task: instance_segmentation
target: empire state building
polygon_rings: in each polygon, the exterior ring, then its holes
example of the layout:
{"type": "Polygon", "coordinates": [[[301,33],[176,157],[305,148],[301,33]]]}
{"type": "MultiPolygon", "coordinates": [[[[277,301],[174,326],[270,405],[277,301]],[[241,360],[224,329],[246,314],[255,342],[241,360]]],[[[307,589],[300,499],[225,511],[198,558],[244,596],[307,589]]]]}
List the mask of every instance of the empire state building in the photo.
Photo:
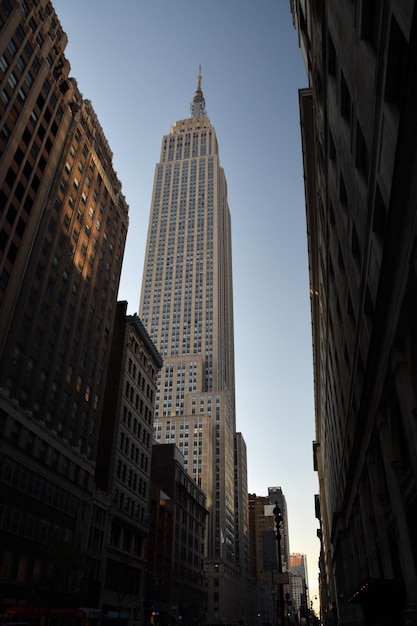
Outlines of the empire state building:
{"type": "MultiPolygon", "coordinates": [[[[156,403],[154,427],[155,439],[157,443],[175,443],[183,454],[187,471],[206,493],[209,513],[206,552],[206,562],[236,563],[235,440],[235,400],[231,228],[225,175],[220,163],[216,133],[206,113],[200,70],[196,91],[190,107],[190,117],[174,123],[169,133],[163,137],[159,164],[156,165],[140,304],[140,316],[164,360],[156,403]]],[[[213,618],[218,613],[214,606],[213,618]]]]}

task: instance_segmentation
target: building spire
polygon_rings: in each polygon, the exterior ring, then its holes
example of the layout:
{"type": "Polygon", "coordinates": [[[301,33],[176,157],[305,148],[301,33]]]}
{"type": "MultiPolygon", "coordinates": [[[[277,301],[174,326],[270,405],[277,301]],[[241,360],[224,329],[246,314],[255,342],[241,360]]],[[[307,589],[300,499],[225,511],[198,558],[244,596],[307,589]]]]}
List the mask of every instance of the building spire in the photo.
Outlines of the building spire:
{"type": "Polygon", "coordinates": [[[190,111],[191,117],[200,117],[206,115],[205,105],[205,101],[202,90],[201,85],[202,79],[201,70],[201,66],[200,64],[199,69],[197,88],[195,92],[194,97],[190,106],[190,111]]]}

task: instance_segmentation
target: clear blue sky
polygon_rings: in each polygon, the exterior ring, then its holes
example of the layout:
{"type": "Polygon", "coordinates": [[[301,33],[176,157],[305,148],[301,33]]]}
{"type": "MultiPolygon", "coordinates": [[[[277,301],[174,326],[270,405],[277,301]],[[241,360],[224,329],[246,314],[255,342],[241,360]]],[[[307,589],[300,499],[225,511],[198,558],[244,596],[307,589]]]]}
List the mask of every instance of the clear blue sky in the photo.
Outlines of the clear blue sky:
{"type": "Polygon", "coordinates": [[[237,427],[244,437],[248,448],[248,491],[265,496],[269,486],[281,486],[287,500],[290,534],[290,550],[307,554],[311,594],[316,594],[319,545],[314,514],[314,494],[318,492],[317,477],[313,471],[314,409],[310,313],[305,212],[298,100],[298,90],[308,84],[291,16],[289,0],[119,0],[52,0],[69,42],[66,55],[83,96],[91,100],[114,155],[114,164],[130,209],[130,222],[118,299],[127,300],[129,314],[138,311],[146,237],[155,165],[159,159],[161,140],[175,121],[187,117],[197,82],[198,66],[202,66],[202,85],[209,117],[216,130],[222,164],[227,177],[229,204],[232,217],[237,427]]]}

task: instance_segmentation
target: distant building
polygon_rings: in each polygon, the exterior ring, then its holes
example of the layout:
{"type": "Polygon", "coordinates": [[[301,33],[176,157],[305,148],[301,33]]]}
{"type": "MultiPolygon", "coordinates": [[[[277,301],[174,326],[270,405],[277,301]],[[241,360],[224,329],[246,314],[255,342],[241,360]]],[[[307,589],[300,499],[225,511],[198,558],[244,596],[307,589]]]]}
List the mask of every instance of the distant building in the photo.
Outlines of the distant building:
{"type": "Polygon", "coordinates": [[[307,612],[310,606],[309,600],[307,558],[305,554],[294,554],[290,554],[290,567],[291,577],[290,582],[291,596],[294,612],[300,617],[300,609],[304,608],[307,612]]]}
{"type": "Polygon", "coordinates": [[[249,522],[249,512],[247,482],[247,448],[242,433],[235,433],[235,459],[234,463],[235,471],[235,486],[234,490],[235,502],[236,552],[236,565],[241,573],[240,577],[241,589],[241,615],[238,621],[247,621],[253,613],[253,608],[256,603],[254,599],[256,596],[256,586],[250,572],[249,522]]]}
{"type": "Polygon", "coordinates": [[[415,1],[391,0],[378,1],[352,0],[333,2],[291,0],[291,8],[308,77],[308,87],[299,91],[309,260],[315,392],[315,425],[314,460],[319,479],[320,499],[316,509],[320,517],[321,561],[321,589],[323,619],[338,617],[341,624],[417,624],[417,543],[416,536],[417,486],[417,374],[417,277],[416,254],[417,228],[416,214],[417,132],[417,9],[415,1]]]}
{"type": "Polygon", "coordinates": [[[103,582],[100,603],[102,624],[117,617],[119,625],[142,619],[146,588],[149,522],[149,507],[154,404],[158,371],[162,365],[162,360],[137,315],[126,316],[127,302],[118,302],[111,352],[97,459],[96,474],[97,487],[111,496],[108,520],[108,530],[103,543],[103,582]]]}
{"type": "Polygon", "coordinates": [[[84,100],[74,79],[69,78],[70,66],[64,55],[67,38],[49,0],[33,2],[0,2],[0,453],[0,614],[8,604],[36,606],[39,612],[52,604],[56,607],[98,606],[99,572],[88,559],[91,523],[99,533],[105,528],[106,500],[101,493],[95,502],[94,474],[119,282],[128,224],[128,207],[112,163],[112,153],[90,101],[84,100]],[[85,582],[93,569],[91,585],[85,582]]]}
{"type": "Polygon", "coordinates": [[[278,562],[275,519],[272,513],[274,506],[269,497],[255,495],[250,493],[248,497],[249,505],[250,555],[250,569],[252,577],[257,580],[258,596],[257,612],[261,615],[263,623],[275,623],[277,618],[278,562]]]}
{"type": "Polygon", "coordinates": [[[147,595],[147,617],[153,614],[155,623],[165,624],[181,620],[184,625],[204,622],[207,609],[207,591],[204,567],[204,543],[207,512],[205,505],[205,494],[184,468],[184,460],[182,454],[174,444],[155,444],[152,450],[150,513],[150,526],[147,595]]]}
{"type": "Polygon", "coordinates": [[[255,577],[268,583],[272,590],[274,587],[274,572],[276,573],[278,564],[277,559],[276,534],[275,521],[273,515],[266,513],[265,509],[271,510],[272,506],[270,499],[264,496],[258,496],[255,494],[249,494],[250,545],[250,558],[251,574],[255,577]]]}

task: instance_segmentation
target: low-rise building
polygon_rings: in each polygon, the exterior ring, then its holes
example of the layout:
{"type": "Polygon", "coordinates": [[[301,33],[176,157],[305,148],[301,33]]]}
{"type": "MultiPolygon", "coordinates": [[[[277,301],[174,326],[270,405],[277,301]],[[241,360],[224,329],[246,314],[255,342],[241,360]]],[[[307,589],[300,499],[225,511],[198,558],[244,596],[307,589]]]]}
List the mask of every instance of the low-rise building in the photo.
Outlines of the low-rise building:
{"type": "Polygon", "coordinates": [[[204,568],[204,543],[207,511],[205,507],[206,498],[203,491],[184,469],[183,455],[174,444],[155,444],[152,449],[150,518],[148,590],[148,609],[158,623],[168,623],[171,618],[180,619],[184,625],[204,621],[207,603],[204,568]]]}

